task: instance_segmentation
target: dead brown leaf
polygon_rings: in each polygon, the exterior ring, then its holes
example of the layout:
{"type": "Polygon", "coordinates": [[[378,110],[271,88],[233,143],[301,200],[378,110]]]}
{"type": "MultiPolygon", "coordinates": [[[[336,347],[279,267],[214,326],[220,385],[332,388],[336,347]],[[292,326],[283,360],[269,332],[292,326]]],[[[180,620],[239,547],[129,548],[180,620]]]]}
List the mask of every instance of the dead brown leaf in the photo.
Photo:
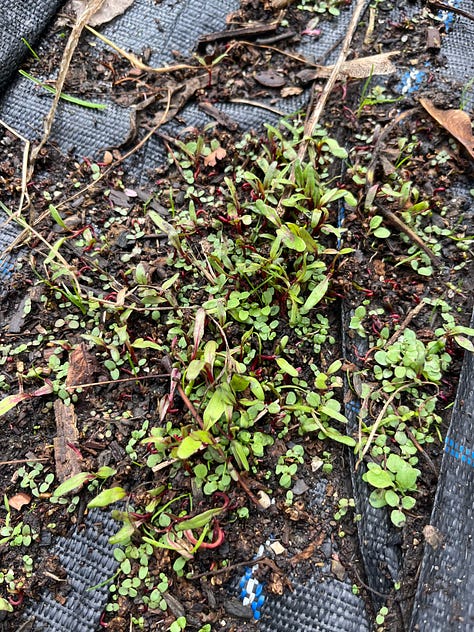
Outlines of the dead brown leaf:
{"type": "Polygon", "coordinates": [[[298,86],[286,86],[288,87],[283,87],[280,93],[283,98],[286,98],[290,96],[293,96],[301,94],[303,92],[303,88],[302,88],[298,86]]]}
{"type": "MultiPolygon", "coordinates": [[[[114,18],[122,14],[133,4],[134,0],[105,0],[103,6],[91,18],[88,23],[91,26],[97,26],[108,22],[114,18]]],[[[71,0],[69,5],[78,16],[86,10],[88,4],[88,0],[71,0]]]]}
{"type": "Polygon", "coordinates": [[[93,381],[93,377],[95,370],[95,358],[87,349],[85,343],[81,343],[70,353],[69,366],[66,381],[66,386],[69,387],[87,383],[93,381]]]}
{"type": "Polygon", "coordinates": [[[57,431],[57,435],[54,439],[54,449],[56,472],[57,478],[61,483],[67,479],[79,473],[82,469],[80,463],[81,458],[79,453],[74,447],[78,439],[77,420],[73,404],[67,406],[59,399],[54,402],[54,408],[57,431]]]}
{"type": "Polygon", "coordinates": [[[460,143],[465,147],[471,158],[474,158],[474,139],[471,122],[469,115],[465,111],[452,109],[446,110],[442,110],[434,106],[430,100],[421,98],[420,103],[424,108],[437,123],[443,127],[460,143]]]}
{"type": "Polygon", "coordinates": [[[211,152],[204,158],[204,162],[205,166],[215,166],[217,161],[223,159],[227,154],[226,150],[222,147],[218,147],[218,148],[211,152]]]}
{"type": "Polygon", "coordinates": [[[25,493],[21,492],[11,497],[8,501],[9,505],[15,509],[19,510],[25,505],[29,504],[31,501],[31,496],[25,493]]]}
{"type": "Polygon", "coordinates": [[[373,261],[373,265],[375,273],[380,277],[383,277],[385,274],[385,263],[383,260],[375,259],[373,261]]]}
{"type": "Polygon", "coordinates": [[[347,575],[346,569],[345,568],[341,563],[339,559],[335,558],[334,557],[331,561],[331,570],[332,572],[339,581],[344,581],[347,575]]]}
{"type": "MultiPolygon", "coordinates": [[[[400,53],[398,51],[392,51],[390,52],[359,58],[344,62],[341,67],[338,78],[349,78],[360,79],[378,75],[389,75],[395,73],[397,69],[390,58],[400,53]]],[[[328,77],[332,72],[334,66],[327,66],[317,69],[314,73],[314,78],[328,77]]]]}
{"type": "Polygon", "coordinates": [[[289,563],[294,566],[298,564],[302,561],[308,559],[312,557],[316,548],[317,544],[316,542],[312,542],[309,546],[307,546],[304,550],[290,558],[289,563]]]}
{"type": "MultiPolygon", "coordinates": [[[[167,101],[165,109],[159,111],[154,114],[153,121],[153,125],[162,125],[174,118],[178,113],[194,95],[198,90],[205,89],[209,84],[209,76],[207,72],[188,79],[183,85],[183,82],[174,82],[170,80],[167,87],[172,95],[171,105],[167,101]]],[[[217,82],[219,74],[219,69],[214,67],[212,75],[213,82],[217,82]]]]}

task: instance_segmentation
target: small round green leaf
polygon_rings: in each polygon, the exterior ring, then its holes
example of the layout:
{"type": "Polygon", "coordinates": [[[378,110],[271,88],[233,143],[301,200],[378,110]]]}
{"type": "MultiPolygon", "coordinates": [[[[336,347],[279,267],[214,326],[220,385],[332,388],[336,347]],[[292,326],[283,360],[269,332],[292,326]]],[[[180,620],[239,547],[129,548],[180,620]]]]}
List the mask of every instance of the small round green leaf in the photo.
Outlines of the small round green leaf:
{"type": "Polygon", "coordinates": [[[391,512],[391,520],[394,525],[401,528],[402,527],[406,524],[406,518],[403,512],[397,509],[396,509],[391,512]]]}
{"type": "Polygon", "coordinates": [[[377,229],[373,233],[377,238],[384,239],[389,237],[391,233],[389,229],[386,228],[381,226],[377,229]]]}

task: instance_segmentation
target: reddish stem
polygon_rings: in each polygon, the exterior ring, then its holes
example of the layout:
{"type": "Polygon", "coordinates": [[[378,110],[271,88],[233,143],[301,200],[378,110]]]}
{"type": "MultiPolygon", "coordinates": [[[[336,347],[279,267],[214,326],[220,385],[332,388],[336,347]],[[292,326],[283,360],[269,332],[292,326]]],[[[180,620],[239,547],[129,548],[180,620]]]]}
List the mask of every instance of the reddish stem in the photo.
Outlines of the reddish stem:
{"type": "MultiPolygon", "coordinates": [[[[212,549],[217,548],[223,543],[224,539],[224,532],[216,520],[213,534],[214,540],[210,543],[203,541],[199,546],[199,548],[212,549]]],[[[183,532],[187,539],[194,545],[198,544],[198,540],[196,540],[191,529],[188,529],[183,532]]]]}
{"type": "Polygon", "coordinates": [[[17,607],[21,605],[23,601],[24,597],[24,595],[23,591],[18,591],[17,594],[17,599],[16,599],[12,596],[10,596],[8,600],[11,605],[15,607],[17,607]]]}

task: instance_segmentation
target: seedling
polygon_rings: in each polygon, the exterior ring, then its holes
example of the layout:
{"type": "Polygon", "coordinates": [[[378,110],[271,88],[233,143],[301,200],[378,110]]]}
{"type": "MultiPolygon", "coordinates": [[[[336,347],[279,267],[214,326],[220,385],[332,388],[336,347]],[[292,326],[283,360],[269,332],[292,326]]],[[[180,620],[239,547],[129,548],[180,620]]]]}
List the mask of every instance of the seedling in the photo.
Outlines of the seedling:
{"type": "Polygon", "coordinates": [[[296,474],[298,469],[298,465],[304,462],[303,456],[304,452],[304,447],[300,445],[296,445],[292,448],[288,449],[285,455],[279,457],[277,467],[276,465],[275,474],[280,475],[279,484],[284,488],[289,488],[292,483],[292,479],[296,474]]]}

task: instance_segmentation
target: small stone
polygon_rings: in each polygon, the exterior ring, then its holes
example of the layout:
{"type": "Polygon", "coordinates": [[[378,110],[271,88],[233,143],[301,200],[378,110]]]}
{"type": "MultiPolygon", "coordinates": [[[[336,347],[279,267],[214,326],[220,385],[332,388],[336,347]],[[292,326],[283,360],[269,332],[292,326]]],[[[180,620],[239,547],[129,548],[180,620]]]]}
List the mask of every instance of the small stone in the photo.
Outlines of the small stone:
{"type": "Polygon", "coordinates": [[[435,527],[431,525],[426,525],[423,529],[423,534],[427,543],[434,549],[436,549],[443,544],[444,538],[442,533],[435,527]]]}
{"type": "Polygon", "coordinates": [[[316,456],[312,458],[311,463],[311,468],[312,472],[316,472],[317,471],[323,466],[324,462],[320,457],[316,456]]]}
{"type": "Polygon", "coordinates": [[[344,567],[338,559],[333,559],[331,562],[331,570],[333,574],[338,579],[341,581],[344,581],[346,577],[346,571],[344,567]]]}
{"type": "Polygon", "coordinates": [[[256,73],[255,78],[257,82],[264,86],[269,87],[275,88],[282,87],[286,84],[286,79],[274,71],[270,70],[268,71],[264,71],[260,73],[256,73]]]}
{"type": "Polygon", "coordinates": [[[109,151],[105,151],[104,154],[103,159],[103,163],[106,165],[110,165],[113,161],[113,156],[111,152],[109,151]]]}
{"type": "Polygon", "coordinates": [[[271,500],[269,496],[264,492],[260,490],[257,495],[258,496],[259,504],[262,509],[267,509],[269,508],[271,504],[271,500]]]}
{"type": "Polygon", "coordinates": [[[331,541],[328,537],[321,545],[320,548],[321,552],[325,557],[329,559],[331,557],[332,553],[332,545],[331,541]]]}
{"type": "Polygon", "coordinates": [[[236,617],[249,620],[253,618],[253,614],[252,610],[249,606],[245,606],[240,602],[236,600],[232,599],[225,602],[224,607],[227,613],[236,617]]]}
{"type": "Polygon", "coordinates": [[[276,541],[272,543],[271,542],[270,547],[275,554],[275,555],[279,555],[283,554],[286,550],[284,546],[278,541],[276,541]]]}
{"type": "Polygon", "coordinates": [[[441,49],[441,37],[438,28],[434,27],[428,27],[426,34],[426,49],[441,49]]]}
{"type": "Polygon", "coordinates": [[[302,479],[298,479],[295,483],[291,491],[292,491],[294,495],[301,495],[305,493],[309,488],[307,484],[302,479]]]}

